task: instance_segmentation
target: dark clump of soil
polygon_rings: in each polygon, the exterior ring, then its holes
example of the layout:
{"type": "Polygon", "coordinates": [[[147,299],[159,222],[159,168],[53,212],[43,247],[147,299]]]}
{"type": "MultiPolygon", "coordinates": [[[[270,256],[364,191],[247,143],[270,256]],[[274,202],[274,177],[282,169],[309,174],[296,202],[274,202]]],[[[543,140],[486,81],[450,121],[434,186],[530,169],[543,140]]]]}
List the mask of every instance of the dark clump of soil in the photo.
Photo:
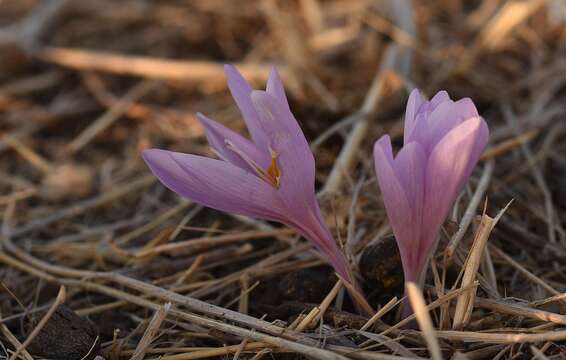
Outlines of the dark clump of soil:
{"type": "Polygon", "coordinates": [[[286,301],[305,303],[320,303],[332,288],[337,280],[331,267],[318,267],[320,268],[301,269],[286,274],[281,277],[276,277],[263,281],[251,294],[252,301],[264,305],[279,305],[286,301]]]}
{"type": "MultiPolygon", "coordinates": [[[[302,269],[293,271],[282,276],[276,276],[261,283],[251,294],[251,302],[255,304],[254,309],[260,315],[268,314],[270,319],[289,319],[307,311],[315,304],[319,304],[326,296],[335,284],[337,280],[336,276],[331,268],[325,266],[316,268],[302,269]],[[288,304],[294,304],[290,308],[288,304]]],[[[345,308],[351,307],[351,304],[347,302],[345,308]]]]}
{"type": "MultiPolygon", "coordinates": [[[[97,334],[99,333],[93,323],[79,316],[72,310],[64,305],[60,305],[40,331],[34,338],[28,348],[29,352],[35,356],[49,359],[84,360],[93,359],[98,354],[99,344],[97,334]]],[[[31,318],[27,328],[28,333],[32,332],[45,313],[44,311],[36,314],[31,318]]]]}
{"type": "Polygon", "coordinates": [[[369,301],[373,306],[387,302],[394,296],[402,296],[404,280],[402,264],[398,248],[394,237],[392,236],[383,239],[379,242],[366,248],[363,252],[359,264],[360,272],[364,280],[363,286],[369,301]]]}
{"type": "Polygon", "coordinates": [[[331,268],[324,267],[315,269],[303,269],[286,274],[281,280],[278,285],[278,289],[282,296],[285,300],[312,303],[320,303],[332,288],[337,280],[331,268]]]}

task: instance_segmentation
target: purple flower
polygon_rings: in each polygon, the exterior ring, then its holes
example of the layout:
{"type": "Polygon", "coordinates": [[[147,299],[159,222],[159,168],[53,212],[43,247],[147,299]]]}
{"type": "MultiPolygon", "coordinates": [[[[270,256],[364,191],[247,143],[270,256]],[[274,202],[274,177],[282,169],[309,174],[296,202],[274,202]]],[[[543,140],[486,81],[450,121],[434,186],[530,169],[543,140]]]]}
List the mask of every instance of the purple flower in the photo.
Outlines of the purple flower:
{"type": "Polygon", "coordinates": [[[405,280],[415,282],[421,285],[424,280],[425,267],[434,250],[439,231],[454,202],[478,161],[481,153],[487,144],[489,132],[486,122],[480,117],[472,101],[466,98],[453,102],[445,91],[438,92],[429,102],[422,98],[419,91],[414,89],[409,98],[405,116],[404,145],[395,158],[393,154],[389,135],[382,136],[374,145],[374,159],[378,183],[381,190],[389,220],[397,241],[402,260],[405,280]]]}
{"type": "Polygon", "coordinates": [[[204,127],[209,144],[221,160],[157,149],[144,150],[143,157],[154,174],[166,186],[178,194],[193,201],[218,210],[280,222],[293,228],[313,243],[342,277],[353,282],[345,259],[323,219],[314,193],[315,167],[314,157],[304,136],[289,107],[282,83],[276,70],[272,70],[268,79],[266,91],[253,90],[235,68],[227,65],[225,69],[230,90],[243,116],[252,139],[251,141],[202,114],[196,114],[204,127]]]}

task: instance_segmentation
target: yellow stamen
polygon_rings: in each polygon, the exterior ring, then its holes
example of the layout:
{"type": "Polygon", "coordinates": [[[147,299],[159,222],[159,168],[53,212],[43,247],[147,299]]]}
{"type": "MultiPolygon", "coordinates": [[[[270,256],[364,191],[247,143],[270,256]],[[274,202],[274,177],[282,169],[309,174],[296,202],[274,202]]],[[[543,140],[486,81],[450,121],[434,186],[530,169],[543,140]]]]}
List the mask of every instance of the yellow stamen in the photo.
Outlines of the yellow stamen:
{"type": "Polygon", "coordinates": [[[280,183],[281,174],[281,170],[279,168],[277,164],[277,160],[278,154],[274,151],[270,149],[271,159],[271,164],[269,168],[267,169],[266,174],[268,178],[272,185],[278,188],[280,183]]]}

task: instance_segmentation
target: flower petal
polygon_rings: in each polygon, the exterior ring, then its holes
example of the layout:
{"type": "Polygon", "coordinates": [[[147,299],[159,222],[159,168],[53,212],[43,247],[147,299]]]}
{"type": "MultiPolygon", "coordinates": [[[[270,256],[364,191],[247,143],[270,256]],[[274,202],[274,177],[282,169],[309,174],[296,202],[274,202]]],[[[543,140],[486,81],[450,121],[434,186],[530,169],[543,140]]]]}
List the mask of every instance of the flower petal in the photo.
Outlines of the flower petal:
{"type": "Polygon", "coordinates": [[[232,95],[245,120],[248,130],[253,141],[259,149],[267,151],[268,140],[263,132],[259,123],[260,120],[256,110],[252,103],[250,96],[253,90],[251,87],[233,65],[225,65],[224,69],[227,79],[229,88],[232,95]]]}
{"type": "Polygon", "coordinates": [[[278,191],[284,204],[293,218],[292,222],[286,224],[299,230],[303,236],[313,242],[317,249],[325,255],[338,273],[346,279],[351,279],[344,257],[328,228],[321,214],[314,192],[315,165],[314,158],[307,141],[298,123],[291,112],[285,96],[283,87],[276,72],[272,71],[266,92],[260,91],[254,91],[251,96],[262,121],[264,132],[268,135],[270,148],[277,154],[277,162],[281,169],[280,185],[278,191]]]}
{"type": "Polygon", "coordinates": [[[426,233],[421,244],[420,252],[425,254],[427,249],[433,245],[440,227],[473,168],[476,164],[487,142],[487,126],[484,120],[479,117],[474,117],[463,122],[448,132],[444,138],[433,148],[429,158],[426,170],[425,211],[423,219],[423,228],[426,233]]]}
{"type": "Polygon", "coordinates": [[[167,187],[178,194],[203,205],[219,210],[254,217],[277,221],[282,221],[282,205],[274,188],[253,174],[224,161],[193,155],[157,149],[150,149],[143,152],[144,159],[154,174],[167,187]]]}
{"type": "Polygon", "coordinates": [[[314,193],[315,169],[315,164],[313,155],[303,133],[294,117],[286,105],[273,96],[263,91],[254,91],[251,96],[254,104],[260,115],[263,130],[269,139],[269,146],[277,155],[277,162],[281,171],[279,191],[283,200],[292,214],[300,219],[308,214],[316,201],[314,193]]]}
{"type": "Polygon", "coordinates": [[[480,125],[474,146],[471,152],[472,154],[471,159],[468,164],[465,174],[465,178],[468,178],[477,164],[482,153],[486,147],[489,139],[489,129],[487,124],[484,119],[480,117],[480,125]]]}
{"type": "Polygon", "coordinates": [[[310,210],[309,211],[306,217],[299,219],[299,222],[287,223],[287,225],[298,230],[305,238],[312,242],[318,251],[325,255],[328,261],[342,277],[354,283],[355,281],[351,278],[346,261],[342,252],[337,245],[320,212],[319,206],[315,202],[314,209],[310,210]]]}
{"type": "Polygon", "coordinates": [[[433,110],[442,103],[444,102],[451,101],[451,99],[449,95],[446,91],[442,90],[437,92],[433,98],[432,98],[429,103],[431,112],[433,110]]]}
{"type": "Polygon", "coordinates": [[[284,87],[278,72],[274,66],[271,70],[267,83],[266,90],[267,94],[268,93],[277,99],[284,104],[289,108],[289,106],[284,87]]]}
{"type": "Polygon", "coordinates": [[[407,103],[404,121],[404,143],[408,142],[409,137],[413,131],[415,124],[416,116],[418,111],[421,106],[425,101],[421,95],[419,89],[413,89],[410,95],[407,103]]]}
{"type": "Polygon", "coordinates": [[[219,123],[207,117],[200,113],[197,113],[197,118],[201,123],[205,129],[205,133],[209,144],[218,154],[223,159],[247,171],[254,172],[254,169],[239,155],[228,147],[226,141],[230,142],[251,159],[264,168],[268,167],[271,161],[268,152],[259,150],[254,144],[244,137],[219,123]]]}
{"type": "Polygon", "coordinates": [[[426,156],[422,145],[416,142],[412,142],[405,145],[399,152],[395,158],[393,165],[396,176],[402,185],[405,193],[413,209],[417,209],[422,208],[422,203],[424,200],[424,188],[426,161],[426,156]]]}
{"type": "MultiPolygon", "coordinates": [[[[378,140],[374,146],[374,161],[377,178],[389,220],[397,241],[401,256],[405,274],[411,274],[415,273],[414,267],[418,266],[415,252],[419,239],[420,227],[414,218],[412,208],[402,183],[399,179],[394,169],[395,163],[391,161],[392,155],[392,150],[389,136],[385,135],[378,140]]],[[[411,153],[416,153],[416,147],[401,158],[402,165],[397,166],[409,168],[410,161],[403,160],[406,155],[407,159],[411,153]]],[[[411,162],[416,165],[418,160],[411,162]]]]}
{"type": "Polygon", "coordinates": [[[450,130],[464,121],[470,118],[479,116],[476,108],[471,99],[465,98],[455,102],[447,101],[442,103],[431,112],[427,122],[427,140],[428,150],[430,151],[435,144],[447,134],[450,130]]]}

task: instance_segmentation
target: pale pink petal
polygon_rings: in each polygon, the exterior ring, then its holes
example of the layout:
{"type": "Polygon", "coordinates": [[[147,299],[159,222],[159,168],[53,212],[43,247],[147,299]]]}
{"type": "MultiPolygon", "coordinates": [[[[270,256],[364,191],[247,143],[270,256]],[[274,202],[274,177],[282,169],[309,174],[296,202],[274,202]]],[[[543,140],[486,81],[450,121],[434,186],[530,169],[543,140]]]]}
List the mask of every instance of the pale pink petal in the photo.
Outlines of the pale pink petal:
{"type": "Polygon", "coordinates": [[[425,101],[421,95],[419,89],[414,89],[410,94],[407,104],[406,109],[404,121],[404,143],[408,143],[409,137],[413,131],[415,124],[417,112],[425,101]]]}
{"type": "Polygon", "coordinates": [[[442,90],[438,92],[437,92],[430,101],[430,105],[431,109],[434,109],[442,103],[444,102],[451,101],[451,99],[449,95],[446,91],[442,90]]]}
{"type": "Polygon", "coordinates": [[[253,174],[227,162],[194,155],[155,149],[143,151],[143,157],[153,173],[167,187],[178,194],[200,204],[219,210],[254,217],[278,221],[282,219],[282,205],[274,188],[270,185],[253,174]]]}
{"type": "Polygon", "coordinates": [[[271,95],[263,91],[253,91],[252,99],[260,115],[262,127],[269,140],[269,146],[277,155],[277,162],[281,171],[279,193],[293,216],[300,218],[305,216],[312,208],[315,201],[314,194],[315,168],[314,157],[304,136],[297,122],[287,106],[271,95]]]}
{"type": "Polygon", "coordinates": [[[267,94],[268,93],[277,99],[284,104],[289,108],[289,106],[284,87],[277,70],[274,66],[271,70],[267,83],[266,90],[267,94]]]}
{"type": "Polygon", "coordinates": [[[285,224],[298,230],[305,238],[310,240],[319,252],[325,255],[329,262],[334,268],[336,272],[346,279],[352,281],[350,282],[355,283],[354,279],[352,279],[348,270],[348,266],[342,253],[324,221],[319,209],[318,204],[314,205],[314,212],[312,208],[304,218],[299,219],[285,224]]]}
{"type": "Polygon", "coordinates": [[[388,135],[385,135],[376,142],[374,146],[374,160],[377,179],[380,188],[390,224],[395,235],[401,255],[404,269],[406,274],[415,266],[416,260],[415,250],[419,235],[420,229],[418,224],[414,224],[413,211],[409,200],[401,182],[395,172],[394,165],[391,160],[392,154],[390,139],[388,135]]]}
{"type": "Polygon", "coordinates": [[[473,148],[470,162],[469,162],[465,173],[465,177],[468,178],[477,164],[483,151],[484,151],[487,145],[489,138],[489,129],[487,124],[484,119],[480,117],[481,121],[479,131],[476,137],[476,141],[473,148]]]}
{"type": "Polygon", "coordinates": [[[268,140],[262,130],[259,117],[255,108],[252,103],[250,96],[253,90],[248,83],[237,70],[233,65],[225,65],[225,72],[228,82],[229,89],[243,116],[247,126],[248,130],[253,141],[259,149],[267,150],[268,140]]]}
{"type": "Polygon", "coordinates": [[[241,168],[251,172],[255,171],[243,158],[227,146],[227,141],[231,143],[243,152],[260,166],[266,169],[269,165],[271,160],[267,151],[261,151],[252,143],[247,139],[237,133],[217,122],[197,112],[197,118],[201,123],[205,129],[205,133],[209,144],[218,154],[223,159],[241,168]]]}
{"type": "Polygon", "coordinates": [[[455,102],[449,101],[442,103],[432,111],[428,118],[427,125],[427,150],[430,151],[435,144],[447,134],[450,130],[469,118],[477,117],[478,113],[476,108],[470,98],[465,98],[455,102]]]}
{"type": "Polygon", "coordinates": [[[399,241],[403,243],[404,250],[402,256],[408,279],[416,281],[418,279],[412,277],[417,275],[422,266],[418,261],[418,247],[414,246],[415,239],[420,239],[422,230],[422,223],[424,202],[425,180],[426,156],[423,148],[419,143],[413,142],[404,146],[395,158],[393,165],[394,171],[397,178],[401,184],[409,204],[409,211],[404,215],[410,223],[410,227],[403,230],[403,234],[399,233],[399,241]]]}
{"type": "Polygon", "coordinates": [[[426,156],[423,148],[418,142],[412,142],[405,145],[397,155],[395,158],[393,166],[397,177],[401,183],[407,197],[411,203],[412,208],[422,208],[422,204],[424,196],[424,181],[426,162],[426,156]]]}
{"type": "Polygon", "coordinates": [[[440,227],[467,179],[471,170],[475,166],[484,147],[487,142],[487,126],[482,118],[476,117],[467,120],[451,130],[433,149],[428,160],[426,171],[425,212],[423,220],[423,226],[427,235],[424,236],[420,247],[421,251],[424,255],[433,245],[440,227]]]}

